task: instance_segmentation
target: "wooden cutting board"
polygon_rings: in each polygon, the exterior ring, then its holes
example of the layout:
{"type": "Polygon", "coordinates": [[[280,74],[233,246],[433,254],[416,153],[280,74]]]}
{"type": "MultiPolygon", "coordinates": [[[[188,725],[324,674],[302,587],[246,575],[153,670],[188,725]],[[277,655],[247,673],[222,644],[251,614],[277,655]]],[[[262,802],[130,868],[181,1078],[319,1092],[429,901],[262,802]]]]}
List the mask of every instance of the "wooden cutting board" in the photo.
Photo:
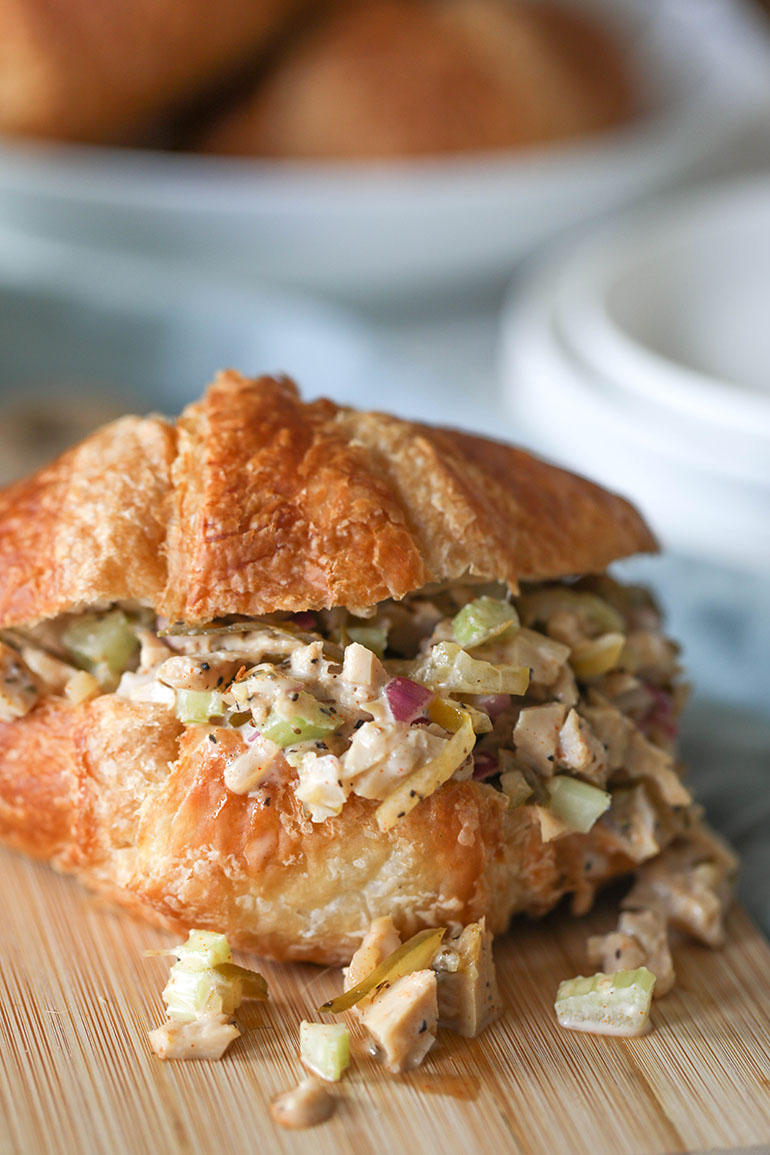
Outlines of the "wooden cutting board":
{"type": "Polygon", "coordinates": [[[299,1021],[340,988],[340,971],[263,964],[272,995],[268,1010],[253,1004],[239,1015],[247,1029],[220,1063],[162,1063],[151,1054],[146,1031],[163,1019],[161,998],[169,960],[143,957],[142,950],[169,945],[175,940],[100,906],[72,881],[8,852],[0,851],[0,1147],[3,1154],[238,1155],[255,1152],[338,1155],[494,1152],[630,1155],[755,1146],[770,1151],[770,947],[742,911],[733,911],[727,947],[717,952],[686,944],[675,955],[680,980],[672,994],[654,1005],[655,1031],[640,1040],[608,1039],[562,1031],[555,1023],[552,1005],[558,980],[585,971],[584,944],[588,931],[609,929],[614,917],[608,906],[579,923],[560,913],[538,924],[521,923],[495,947],[506,1015],[479,1039],[467,1041],[442,1031],[438,1045],[421,1070],[401,1079],[390,1078],[358,1048],[351,1071],[335,1090],[339,1105],[332,1120],[308,1132],[286,1132],[274,1127],[267,1112],[270,1097],[295,1084],[302,1071],[297,1059],[299,1021]]]}

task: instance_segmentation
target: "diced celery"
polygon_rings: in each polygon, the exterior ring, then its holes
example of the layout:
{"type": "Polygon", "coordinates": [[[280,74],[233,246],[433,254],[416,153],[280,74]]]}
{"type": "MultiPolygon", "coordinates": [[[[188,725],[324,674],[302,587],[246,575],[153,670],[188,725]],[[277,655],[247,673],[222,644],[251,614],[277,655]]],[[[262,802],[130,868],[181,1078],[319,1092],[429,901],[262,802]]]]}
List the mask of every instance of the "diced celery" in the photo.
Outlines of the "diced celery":
{"type": "Polygon", "coordinates": [[[649,1026],[649,1011],[656,977],[646,968],[642,967],[632,971],[619,971],[611,975],[598,973],[590,977],[581,976],[561,983],[558,989],[555,1008],[559,1024],[568,1029],[614,1035],[633,1036],[645,1033],[649,1026]]]}
{"type": "Polygon", "coordinates": [[[169,980],[163,992],[163,998],[170,1018],[180,1021],[190,1021],[202,1014],[231,1014],[240,1004],[240,986],[219,974],[213,968],[189,969],[177,962],[171,969],[169,980]]]}
{"type": "Polygon", "coordinates": [[[377,987],[386,982],[393,983],[396,979],[420,970],[430,967],[446,933],[445,927],[420,931],[400,946],[362,980],[343,994],[321,1006],[318,1012],[340,1013],[355,1005],[377,987]]]}
{"type": "Polygon", "coordinates": [[[98,674],[101,667],[115,677],[123,673],[139,649],[139,642],[126,615],[121,610],[114,610],[101,614],[85,614],[73,619],[62,632],[61,642],[74,659],[98,674]]]}
{"type": "Polygon", "coordinates": [[[379,658],[383,658],[387,643],[387,628],[383,626],[349,626],[345,630],[350,641],[359,643],[371,651],[379,658]]]}
{"type": "Polygon", "coordinates": [[[573,831],[588,833],[601,815],[609,808],[611,801],[611,794],[592,785],[566,775],[558,775],[546,783],[550,798],[550,810],[573,831]]]}
{"type": "Polygon", "coordinates": [[[439,642],[432,647],[413,675],[415,680],[446,693],[507,693],[521,696],[526,693],[529,683],[529,668],[510,665],[496,665],[470,656],[457,643],[439,642]]]}
{"type": "Polygon", "coordinates": [[[466,604],[453,618],[452,625],[454,638],[463,648],[471,648],[480,645],[505,632],[512,627],[517,627],[519,623],[516,611],[512,605],[500,599],[484,596],[466,604]]]}
{"type": "Polygon", "coordinates": [[[219,717],[225,714],[224,698],[220,691],[201,691],[176,689],[176,710],[178,718],[185,723],[205,724],[213,717],[219,717]]]}
{"type": "Polygon", "coordinates": [[[300,1025],[300,1058],[307,1068],[327,1081],[338,1081],[350,1062],[350,1037],[347,1028],[342,1024],[323,1024],[303,1020],[300,1025]]]}
{"type": "Polygon", "coordinates": [[[200,930],[191,930],[186,941],[174,950],[180,963],[184,964],[187,968],[199,970],[232,963],[232,953],[226,936],[215,932],[200,930]]]}
{"type": "Polygon", "coordinates": [[[293,700],[289,699],[279,700],[271,711],[262,729],[263,736],[282,748],[304,742],[320,739],[335,731],[341,723],[341,719],[332,706],[325,706],[307,692],[300,691],[293,700]]]}

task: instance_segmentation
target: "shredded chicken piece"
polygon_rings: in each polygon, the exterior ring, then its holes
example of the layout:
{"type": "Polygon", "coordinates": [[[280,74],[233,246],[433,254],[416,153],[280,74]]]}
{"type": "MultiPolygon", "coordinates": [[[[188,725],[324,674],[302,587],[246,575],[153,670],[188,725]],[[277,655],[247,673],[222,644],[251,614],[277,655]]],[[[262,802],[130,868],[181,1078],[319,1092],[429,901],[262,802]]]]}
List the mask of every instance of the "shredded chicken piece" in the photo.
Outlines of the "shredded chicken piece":
{"type": "Polygon", "coordinates": [[[439,953],[434,961],[438,982],[438,1003],[439,1025],[450,1029],[466,1037],[477,1037],[501,1012],[501,1002],[497,985],[492,948],[492,936],[483,920],[465,927],[458,938],[450,941],[439,953]]]}
{"type": "Polygon", "coordinates": [[[604,747],[594,734],[588,722],[580,716],[575,709],[571,709],[559,733],[559,760],[561,764],[596,785],[604,786],[606,782],[607,766],[604,747]]]}
{"type": "Polygon", "coordinates": [[[613,790],[610,809],[601,818],[603,831],[613,847],[623,853],[634,862],[641,863],[657,854],[661,848],[657,833],[658,823],[657,811],[643,783],[629,788],[622,788],[613,790]]]}
{"type": "Polygon", "coordinates": [[[239,662],[226,655],[211,654],[201,658],[178,655],[166,658],[156,670],[155,675],[161,683],[176,689],[199,691],[211,691],[230,682],[238,670],[239,662]]]}
{"type": "Polygon", "coordinates": [[[661,997],[671,990],[676,980],[667,932],[666,919],[657,911],[651,910],[623,911],[620,917],[617,930],[607,935],[590,937],[587,945],[589,963],[606,973],[614,973],[619,970],[632,970],[645,965],[656,977],[654,997],[661,997]]]}
{"type": "Polygon", "coordinates": [[[261,735],[257,734],[241,753],[237,755],[226,765],[224,772],[224,781],[227,788],[235,794],[245,794],[259,786],[277,766],[279,760],[283,763],[280,746],[261,735]]]}
{"type": "Polygon", "coordinates": [[[527,707],[520,711],[514,730],[514,739],[516,755],[527,765],[548,777],[553,775],[559,752],[560,731],[566,720],[567,708],[559,703],[551,703],[546,705],[527,707]]]}
{"type": "MultiPolygon", "coordinates": [[[[375,919],[353,956],[348,967],[343,969],[344,983],[344,990],[348,991],[366,977],[401,945],[401,939],[390,915],[375,919]]],[[[377,993],[376,988],[373,993],[363,998],[350,1010],[359,1018],[365,1008],[373,1001],[377,993]]]]}
{"type": "Polygon", "coordinates": [[[221,1058],[230,1043],[240,1036],[240,1032],[235,1024],[224,1014],[203,1014],[190,1021],[184,1022],[169,1020],[153,1031],[149,1032],[150,1043],[155,1054],[162,1059],[194,1059],[215,1060],[221,1058]]]}
{"type": "Polygon", "coordinates": [[[715,947],[724,943],[724,916],[732,898],[731,875],[732,856],[717,857],[718,851],[714,850],[710,858],[708,841],[701,841],[696,834],[691,840],[681,840],[644,865],[637,876],[637,882],[621,904],[626,909],[634,910],[647,909],[657,911],[673,925],[708,945],[715,947]]]}
{"type": "Polygon", "coordinates": [[[392,984],[382,987],[375,998],[361,1015],[361,1020],[389,1071],[398,1074],[420,1065],[435,1041],[438,1017],[437,980],[434,970],[419,970],[397,979],[392,984]]]}

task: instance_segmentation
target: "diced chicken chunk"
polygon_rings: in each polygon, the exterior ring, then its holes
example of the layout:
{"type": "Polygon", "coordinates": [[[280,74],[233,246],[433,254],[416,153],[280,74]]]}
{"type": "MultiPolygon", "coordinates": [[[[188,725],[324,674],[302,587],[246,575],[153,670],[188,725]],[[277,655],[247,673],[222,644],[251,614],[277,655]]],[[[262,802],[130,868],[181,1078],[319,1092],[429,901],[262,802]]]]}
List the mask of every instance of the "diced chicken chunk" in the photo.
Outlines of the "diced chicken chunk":
{"type": "Polygon", "coordinates": [[[571,709],[559,733],[559,760],[561,764],[593,783],[601,786],[605,785],[607,766],[604,748],[600,741],[594,735],[588,722],[579,715],[576,710],[571,709]]]}
{"type": "Polygon", "coordinates": [[[611,705],[601,695],[591,692],[590,699],[593,704],[581,706],[581,713],[588,721],[595,735],[604,746],[608,770],[613,771],[623,766],[628,745],[631,723],[618,709],[611,705]]]}
{"type": "Polygon", "coordinates": [[[26,666],[45,686],[46,690],[54,692],[62,692],[78,671],[73,669],[72,665],[53,656],[37,645],[27,644],[21,647],[21,656],[26,666]]]}
{"type": "Polygon", "coordinates": [[[656,783],[664,800],[671,806],[689,806],[693,799],[680,780],[674,768],[674,760],[671,754],[654,745],[635,728],[630,732],[624,767],[633,778],[647,778],[656,783]]]}
{"type": "Polygon", "coordinates": [[[296,794],[313,822],[321,822],[340,813],[347,796],[346,791],[341,782],[342,764],[335,755],[329,754],[319,757],[314,752],[310,752],[303,757],[298,769],[299,780],[296,790],[296,794]]]}
{"type": "Polygon", "coordinates": [[[374,1042],[388,1070],[395,1074],[410,1070],[420,1065],[435,1041],[438,1017],[437,980],[434,970],[420,970],[402,977],[380,991],[361,1016],[361,1021],[374,1042]]]}
{"type": "Polygon", "coordinates": [[[36,681],[20,654],[10,646],[0,642],[0,721],[8,722],[27,714],[38,701],[40,694],[36,681]]]}
{"type": "Polygon", "coordinates": [[[641,863],[657,854],[661,850],[657,832],[658,822],[657,812],[643,784],[629,788],[615,789],[612,793],[611,807],[602,818],[603,832],[611,838],[614,848],[625,854],[634,862],[641,863]]]}
{"type": "Polygon", "coordinates": [[[228,683],[236,673],[240,664],[238,660],[224,659],[212,654],[201,658],[196,658],[178,655],[166,658],[156,671],[156,676],[161,683],[176,689],[199,691],[211,691],[228,683]]]}
{"type": "Polygon", "coordinates": [[[259,734],[247,745],[245,750],[230,761],[226,766],[224,772],[225,786],[233,793],[244,794],[256,788],[272,772],[281,756],[281,749],[277,744],[259,734]]]}
{"type": "Polygon", "coordinates": [[[604,936],[592,936],[588,941],[588,961],[606,973],[614,973],[619,970],[632,970],[645,965],[656,977],[654,997],[661,997],[671,990],[676,980],[668,938],[665,918],[657,911],[649,910],[623,911],[620,917],[617,931],[604,936]]]}
{"type": "MultiPolygon", "coordinates": [[[[349,965],[344,971],[344,987],[346,991],[357,985],[401,945],[401,939],[390,915],[375,919],[353,956],[349,965]]],[[[372,1000],[372,996],[361,1001],[353,1010],[361,1012],[372,1000]]]]}
{"type": "Polygon", "coordinates": [[[458,938],[450,942],[439,954],[434,962],[438,980],[438,1002],[439,1024],[467,1037],[476,1037],[502,1012],[492,952],[492,937],[483,919],[478,923],[468,924],[458,938]]]}
{"type": "Polygon", "coordinates": [[[672,924],[710,946],[720,946],[724,941],[724,917],[732,896],[730,860],[708,859],[706,845],[698,844],[697,837],[690,843],[669,848],[642,868],[632,889],[623,901],[623,907],[632,910],[647,909],[657,911],[672,924]]]}
{"type": "Polygon", "coordinates": [[[383,684],[387,679],[387,675],[382,664],[373,652],[357,642],[353,642],[345,648],[342,671],[343,678],[349,682],[364,686],[373,690],[383,684]]]}
{"type": "Polygon", "coordinates": [[[520,711],[514,730],[514,741],[517,756],[527,765],[546,776],[553,775],[559,751],[560,732],[566,718],[567,711],[564,705],[557,703],[552,703],[547,705],[527,707],[520,711]]]}
{"type": "Polygon", "coordinates": [[[634,630],[628,633],[620,664],[621,669],[634,674],[640,675],[654,682],[663,684],[672,680],[677,671],[677,648],[673,642],[659,633],[646,630],[634,630]]]}
{"type": "Polygon", "coordinates": [[[240,1030],[223,1014],[205,1014],[187,1022],[169,1020],[157,1029],[149,1033],[150,1043],[155,1054],[162,1059],[198,1059],[213,1060],[221,1058],[230,1043],[240,1036],[240,1030]]]}
{"type": "Polygon", "coordinates": [[[546,686],[552,686],[570,657],[570,647],[529,629],[520,629],[508,644],[506,660],[515,665],[528,667],[532,670],[531,681],[546,686]]]}

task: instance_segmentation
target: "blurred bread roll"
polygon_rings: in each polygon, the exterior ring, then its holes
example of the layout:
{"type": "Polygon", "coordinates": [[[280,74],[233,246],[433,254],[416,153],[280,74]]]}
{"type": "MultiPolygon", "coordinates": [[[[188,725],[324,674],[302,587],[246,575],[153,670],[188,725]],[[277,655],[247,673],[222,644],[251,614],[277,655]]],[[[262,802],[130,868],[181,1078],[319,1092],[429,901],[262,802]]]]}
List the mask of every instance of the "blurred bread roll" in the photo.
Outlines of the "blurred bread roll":
{"type": "Polygon", "coordinates": [[[575,7],[507,0],[379,0],[332,11],[281,54],[271,69],[240,103],[211,124],[198,143],[199,149],[226,154],[300,158],[383,158],[423,154],[518,148],[595,133],[625,120],[634,112],[634,88],[625,54],[611,30],[575,7]]]}
{"type": "Polygon", "coordinates": [[[149,124],[176,111],[181,105],[252,59],[301,6],[302,0],[137,0],[0,0],[0,133],[92,142],[129,142],[146,136],[149,124]]]}

